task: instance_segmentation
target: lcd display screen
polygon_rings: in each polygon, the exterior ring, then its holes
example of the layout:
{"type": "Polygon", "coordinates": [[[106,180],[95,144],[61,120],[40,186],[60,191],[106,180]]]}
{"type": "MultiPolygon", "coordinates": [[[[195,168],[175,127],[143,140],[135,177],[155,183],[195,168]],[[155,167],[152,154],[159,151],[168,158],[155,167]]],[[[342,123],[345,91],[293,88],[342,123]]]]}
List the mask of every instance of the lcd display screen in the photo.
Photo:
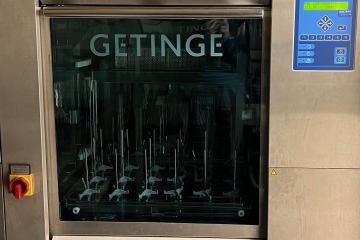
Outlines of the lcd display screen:
{"type": "Polygon", "coordinates": [[[312,10],[325,11],[330,10],[337,11],[344,10],[348,10],[349,6],[349,2],[347,1],[342,1],[340,2],[305,2],[304,5],[304,10],[312,10]]]}

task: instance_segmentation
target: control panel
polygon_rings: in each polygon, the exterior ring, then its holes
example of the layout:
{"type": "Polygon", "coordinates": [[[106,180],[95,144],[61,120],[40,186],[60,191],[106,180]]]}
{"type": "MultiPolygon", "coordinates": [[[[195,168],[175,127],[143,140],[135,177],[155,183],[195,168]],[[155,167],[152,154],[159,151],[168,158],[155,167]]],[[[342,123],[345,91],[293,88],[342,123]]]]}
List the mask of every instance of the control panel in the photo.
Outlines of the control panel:
{"type": "Polygon", "coordinates": [[[296,4],[294,44],[294,51],[293,70],[338,70],[340,71],[353,70],[354,66],[354,55],[356,28],[356,0],[346,0],[348,1],[338,0],[297,0],[296,4]]]}

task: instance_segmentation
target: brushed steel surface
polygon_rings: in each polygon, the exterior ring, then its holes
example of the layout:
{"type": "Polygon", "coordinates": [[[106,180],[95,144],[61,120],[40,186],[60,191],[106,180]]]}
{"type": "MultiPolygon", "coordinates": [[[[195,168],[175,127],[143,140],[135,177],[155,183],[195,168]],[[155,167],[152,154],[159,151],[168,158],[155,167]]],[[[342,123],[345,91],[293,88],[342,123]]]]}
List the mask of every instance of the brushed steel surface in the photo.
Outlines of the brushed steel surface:
{"type": "MultiPolygon", "coordinates": [[[[156,237],[113,237],[95,236],[55,236],[51,239],[54,240],[102,240],[226,240],[224,239],[216,238],[218,239],[210,238],[176,238],[156,237]]],[[[257,239],[250,239],[240,239],[243,240],[258,240],[257,239]]]]}
{"type": "Polygon", "coordinates": [[[261,100],[260,109],[261,113],[260,120],[260,172],[259,170],[260,178],[260,199],[260,226],[262,227],[262,231],[267,232],[268,220],[268,178],[269,154],[269,111],[270,97],[269,95],[270,91],[269,87],[270,85],[270,59],[271,37],[271,11],[264,11],[263,31],[262,56],[262,64],[261,69],[262,73],[261,96],[261,100]]]}
{"type": "Polygon", "coordinates": [[[0,44],[1,48],[0,61],[0,119],[2,143],[3,177],[2,182],[6,187],[8,183],[9,164],[24,163],[30,164],[35,178],[35,196],[27,197],[22,200],[15,200],[14,196],[7,192],[7,188],[4,189],[4,194],[6,233],[7,240],[48,240],[46,192],[44,186],[45,172],[43,171],[45,162],[43,152],[42,135],[41,104],[39,92],[39,81],[41,77],[40,54],[40,35],[36,8],[37,1],[22,1],[0,0],[0,44]]]}
{"type": "Polygon", "coordinates": [[[41,0],[41,3],[45,5],[161,5],[204,5],[243,5],[241,6],[249,5],[262,6],[266,5],[270,5],[271,0],[132,0],[134,1],[128,0],[41,0]]]}
{"type": "MultiPolygon", "coordinates": [[[[2,171],[3,173],[3,168],[1,162],[0,164],[0,239],[6,240],[6,234],[5,221],[4,202],[3,196],[4,192],[4,187],[3,176],[2,171]]],[[[0,133],[0,161],[1,159],[1,131],[0,133]]]]}
{"type": "MultiPolygon", "coordinates": [[[[277,167],[337,168],[360,168],[360,67],[360,33],[358,24],[355,67],[355,71],[347,72],[292,72],[292,64],[294,16],[294,6],[295,0],[274,0],[272,14],[272,28],[270,98],[270,167],[277,167]]],[[[358,4],[358,13],[360,13],[360,4],[358,4]]]]}
{"type": "Polygon", "coordinates": [[[269,176],[269,223],[268,240],[328,240],[356,240],[360,239],[360,173],[360,169],[306,169],[284,168],[276,168],[277,176],[269,176]]]}
{"type": "Polygon", "coordinates": [[[133,223],[120,223],[112,222],[108,223],[104,222],[61,222],[57,221],[51,230],[52,234],[57,235],[98,236],[113,236],[132,237],[136,236],[147,237],[160,237],[191,238],[228,238],[226,239],[234,238],[239,239],[256,238],[265,238],[265,233],[262,232],[258,226],[242,225],[236,225],[214,224],[210,225],[206,224],[189,224],[167,223],[161,223],[151,222],[143,223],[139,222],[133,223]]]}
{"type": "MultiPolygon", "coordinates": [[[[260,204],[262,207],[260,210],[260,225],[209,224],[195,224],[161,223],[154,222],[140,223],[92,222],[70,222],[60,221],[59,217],[56,154],[54,115],[53,92],[51,61],[50,55],[51,51],[49,21],[50,17],[69,16],[82,16],[101,17],[101,8],[94,12],[81,13],[78,8],[74,9],[66,14],[62,11],[56,13],[54,12],[50,13],[47,8],[43,9],[45,14],[42,18],[43,54],[45,60],[43,68],[44,76],[43,86],[44,90],[45,119],[47,159],[51,159],[48,163],[49,181],[50,223],[50,229],[52,234],[58,236],[64,235],[127,236],[148,236],[195,237],[230,238],[264,238],[266,234],[266,206],[265,202],[266,196],[265,184],[268,178],[262,176],[260,187],[260,204]]],[[[265,50],[262,69],[264,78],[268,77],[268,68],[270,33],[270,12],[266,9],[245,9],[238,8],[228,9],[224,8],[202,9],[181,8],[173,9],[168,8],[165,12],[167,14],[171,13],[172,17],[185,17],[198,18],[200,13],[202,17],[214,17],[214,14],[221,14],[227,17],[231,17],[231,13],[240,18],[250,12],[259,17],[264,17],[264,33],[263,46],[265,50]],[[199,14],[194,15],[195,11],[199,14]]],[[[140,8],[134,9],[129,13],[128,9],[121,8],[117,8],[116,11],[126,14],[126,18],[161,17],[162,12],[157,9],[145,9],[140,8]]],[[[262,141],[262,165],[267,159],[267,130],[262,141]]],[[[261,108],[263,113],[267,112],[268,97],[266,93],[262,98],[261,108]]],[[[262,119],[262,128],[267,129],[267,120],[267,117],[262,119]]],[[[260,171],[267,173],[267,167],[262,167],[260,171]]],[[[264,89],[268,84],[268,79],[264,79],[264,89]]],[[[122,18],[122,15],[115,15],[122,18]]]]}
{"type": "Polygon", "coordinates": [[[130,18],[136,18],[140,16],[144,18],[186,18],[194,19],[199,18],[229,18],[233,17],[235,18],[239,17],[246,18],[262,18],[264,13],[264,8],[256,7],[252,8],[246,7],[213,7],[205,9],[202,7],[150,7],[111,7],[101,6],[102,7],[91,6],[93,7],[85,6],[79,7],[42,7],[42,12],[45,16],[52,17],[114,17],[119,18],[123,17],[130,18]]]}

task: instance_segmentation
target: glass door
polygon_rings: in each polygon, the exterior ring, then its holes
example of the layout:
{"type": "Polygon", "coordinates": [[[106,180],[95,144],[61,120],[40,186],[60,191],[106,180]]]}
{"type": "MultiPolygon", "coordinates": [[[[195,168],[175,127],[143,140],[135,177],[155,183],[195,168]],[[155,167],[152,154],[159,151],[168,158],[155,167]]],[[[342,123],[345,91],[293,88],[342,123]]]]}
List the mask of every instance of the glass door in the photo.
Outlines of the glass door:
{"type": "MultiPolygon", "coordinates": [[[[139,224],[158,223],[179,223],[171,226],[217,226],[260,226],[262,179],[261,144],[265,135],[262,110],[264,82],[263,73],[263,18],[224,17],[216,18],[143,18],[91,17],[49,17],[52,61],[52,97],[55,121],[54,130],[56,149],[56,163],[52,168],[57,184],[53,185],[56,198],[56,221],[80,223],[83,230],[97,223],[139,224]]],[[[167,235],[167,229],[158,229],[162,235],[167,235]]]]}

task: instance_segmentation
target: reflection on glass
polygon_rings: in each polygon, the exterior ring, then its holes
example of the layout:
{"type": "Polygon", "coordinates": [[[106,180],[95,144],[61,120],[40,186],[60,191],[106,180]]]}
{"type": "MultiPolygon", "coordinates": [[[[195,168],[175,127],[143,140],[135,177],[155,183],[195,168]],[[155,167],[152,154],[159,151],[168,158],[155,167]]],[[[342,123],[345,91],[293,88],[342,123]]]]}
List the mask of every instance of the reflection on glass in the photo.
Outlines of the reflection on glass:
{"type": "Polygon", "coordinates": [[[61,220],[68,221],[144,221],[258,224],[259,214],[259,173],[261,54],[261,20],[224,19],[182,20],[68,19],[51,19],[52,46],[57,152],[58,182],[61,220]]]}

